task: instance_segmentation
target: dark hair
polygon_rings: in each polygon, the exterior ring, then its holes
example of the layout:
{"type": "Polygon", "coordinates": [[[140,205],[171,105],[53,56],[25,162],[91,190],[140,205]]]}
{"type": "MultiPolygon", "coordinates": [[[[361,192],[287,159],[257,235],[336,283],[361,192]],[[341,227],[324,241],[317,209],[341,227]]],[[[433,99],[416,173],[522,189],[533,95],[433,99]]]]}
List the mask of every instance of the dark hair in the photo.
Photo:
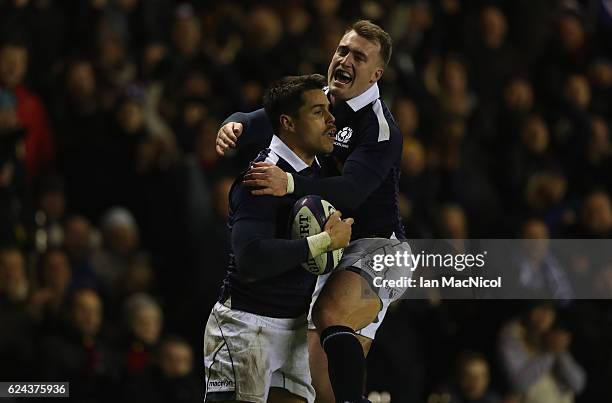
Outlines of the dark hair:
{"type": "Polygon", "coordinates": [[[292,116],[296,116],[300,107],[302,107],[304,102],[303,93],[310,90],[322,89],[326,84],[326,80],[322,75],[316,74],[311,75],[291,76],[285,77],[271,85],[267,90],[264,96],[263,101],[265,111],[274,130],[277,134],[280,124],[280,116],[284,114],[292,116]]]}
{"type": "Polygon", "coordinates": [[[161,338],[159,345],[160,349],[166,345],[171,344],[180,344],[189,346],[191,348],[190,342],[189,344],[186,339],[178,335],[174,334],[170,334],[161,338]]]}
{"type": "Polygon", "coordinates": [[[162,352],[167,346],[172,345],[182,345],[188,347],[193,353],[193,349],[190,343],[187,342],[187,340],[180,336],[175,334],[169,334],[171,335],[166,335],[161,338],[155,349],[154,354],[158,360],[161,356],[162,352]]]}
{"type": "Polygon", "coordinates": [[[164,336],[160,338],[160,340],[157,345],[154,349],[153,354],[155,358],[159,360],[161,358],[162,352],[167,346],[172,345],[182,345],[188,347],[193,354],[193,348],[190,343],[188,343],[186,339],[178,335],[174,334],[170,334],[164,336]]]}
{"type": "Polygon", "coordinates": [[[23,256],[25,260],[25,255],[23,249],[18,246],[18,244],[12,242],[8,242],[0,245],[0,255],[13,252],[16,252],[23,256]]]}
{"type": "Polygon", "coordinates": [[[0,51],[10,47],[23,49],[29,52],[28,42],[23,38],[19,35],[14,35],[16,36],[12,36],[0,38],[0,51]]]}
{"type": "MultiPolygon", "coordinates": [[[[44,271],[50,256],[53,254],[59,253],[62,254],[68,259],[67,252],[62,247],[56,246],[51,246],[42,254],[37,264],[38,271],[36,275],[36,279],[39,285],[46,285],[45,275],[44,271]]],[[[70,270],[72,268],[69,262],[70,270]]]]}
{"type": "Polygon", "coordinates": [[[526,300],[520,301],[519,308],[520,310],[519,315],[519,319],[525,327],[528,324],[529,320],[530,313],[536,309],[543,308],[551,310],[557,313],[556,304],[554,300],[544,299],[530,299],[526,300]]]}
{"type": "Polygon", "coordinates": [[[377,42],[380,46],[380,55],[385,67],[389,63],[392,53],[392,40],[389,34],[377,25],[368,20],[359,20],[349,27],[346,32],[355,31],[360,36],[372,42],[377,42]]]}

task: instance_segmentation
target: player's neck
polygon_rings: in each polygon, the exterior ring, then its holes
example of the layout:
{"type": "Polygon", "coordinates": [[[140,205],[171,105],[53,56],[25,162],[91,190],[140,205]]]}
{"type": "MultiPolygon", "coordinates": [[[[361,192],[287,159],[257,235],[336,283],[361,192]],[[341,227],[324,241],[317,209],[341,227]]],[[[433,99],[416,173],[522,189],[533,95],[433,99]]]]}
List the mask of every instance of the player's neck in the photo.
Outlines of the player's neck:
{"type": "Polygon", "coordinates": [[[337,101],[335,96],[333,96],[333,93],[332,95],[330,91],[329,98],[330,103],[332,106],[336,106],[337,101]]]}
{"type": "Polygon", "coordinates": [[[315,155],[307,152],[292,144],[287,144],[290,149],[304,162],[310,167],[313,163],[314,161],[315,155]]]}
{"type": "Polygon", "coordinates": [[[286,136],[280,135],[279,137],[288,148],[292,151],[305,163],[310,167],[314,161],[315,155],[305,151],[299,147],[296,143],[292,141],[291,136],[286,136]]]}
{"type": "Polygon", "coordinates": [[[313,163],[314,161],[315,155],[310,155],[302,152],[298,149],[296,149],[292,148],[292,151],[304,162],[310,167],[313,163]]]}
{"type": "Polygon", "coordinates": [[[370,86],[364,91],[348,99],[340,99],[336,97],[330,92],[329,97],[330,104],[335,107],[339,103],[343,101],[348,102],[352,100],[361,96],[371,88],[374,84],[370,86]]]}

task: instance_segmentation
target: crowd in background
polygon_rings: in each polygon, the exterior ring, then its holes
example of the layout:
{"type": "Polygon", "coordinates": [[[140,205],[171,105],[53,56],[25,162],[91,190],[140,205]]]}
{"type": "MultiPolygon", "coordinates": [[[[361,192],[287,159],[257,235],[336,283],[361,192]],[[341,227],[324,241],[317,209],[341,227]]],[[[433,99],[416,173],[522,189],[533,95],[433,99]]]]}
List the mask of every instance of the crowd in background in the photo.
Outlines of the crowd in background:
{"type": "MultiPolygon", "coordinates": [[[[229,247],[226,226],[228,188],[258,149],[247,146],[222,159],[213,150],[219,124],[232,112],[258,109],[265,86],[284,75],[323,73],[347,24],[366,17],[386,28],[394,40],[393,58],[380,83],[382,98],[392,109],[404,137],[400,204],[408,238],[611,238],[612,145],[612,4],[606,0],[389,0],[179,1],[163,0],[0,0],[0,380],[71,380],[70,393],[84,401],[200,402],[203,394],[202,329],[225,273],[229,247]]],[[[584,255],[565,268],[543,255],[531,262],[542,269],[524,285],[549,290],[565,304],[476,301],[404,300],[392,307],[369,356],[369,389],[390,392],[394,402],[572,402],[597,402],[610,399],[612,372],[612,263],[584,255]],[[560,292],[578,284],[594,287],[600,300],[567,302],[571,294],[560,292]]]]}

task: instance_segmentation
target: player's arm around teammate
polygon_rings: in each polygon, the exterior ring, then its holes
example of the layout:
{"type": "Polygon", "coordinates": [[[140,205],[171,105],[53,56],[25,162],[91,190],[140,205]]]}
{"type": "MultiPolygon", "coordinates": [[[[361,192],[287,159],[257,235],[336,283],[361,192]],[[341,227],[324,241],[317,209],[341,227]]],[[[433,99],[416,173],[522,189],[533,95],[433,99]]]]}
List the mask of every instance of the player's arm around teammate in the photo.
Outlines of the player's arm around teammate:
{"type": "MultiPolygon", "coordinates": [[[[401,295],[401,290],[388,290],[372,285],[372,272],[368,268],[366,256],[374,250],[409,251],[409,245],[394,238],[403,238],[397,198],[402,141],[402,136],[390,112],[380,97],[377,82],[381,77],[391,55],[391,39],[385,31],[368,21],[358,21],[345,32],[330,63],[328,71],[328,93],[339,130],[334,146],[334,155],[342,164],[342,175],[317,180],[281,174],[275,167],[259,164],[252,170],[245,183],[265,187],[254,190],[257,194],[278,196],[286,193],[301,194],[317,194],[355,216],[357,223],[353,229],[353,239],[337,269],[327,278],[327,284],[320,280],[313,296],[315,303],[312,314],[322,345],[312,341],[310,350],[312,366],[313,380],[318,395],[317,400],[323,402],[361,402],[364,385],[365,355],[390,302],[401,295]],[[319,367],[324,360],[314,360],[317,355],[328,358],[330,380],[325,375],[325,368],[319,367]],[[363,298],[368,289],[375,292],[379,298],[363,298]],[[332,394],[329,385],[330,381],[333,388],[332,394]]],[[[258,118],[256,113],[236,117],[241,120],[242,128],[236,125],[224,127],[219,131],[217,146],[222,149],[236,144],[237,135],[257,125],[258,118]],[[228,128],[233,138],[226,137],[228,128]]],[[[409,267],[385,271],[394,277],[410,275],[409,267]]]]}
{"type": "MultiPolygon", "coordinates": [[[[255,197],[239,177],[230,190],[230,214],[228,220],[231,236],[231,259],[218,303],[214,306],[206,326],[204,344],[206,383],[205,401],[272,402],[313,402],[315,394],[312,386],[307,356],[307,324],[306,317],[316,277],[300,265],[310,258],[346,246],[351,238],[352,218],[342,219],[340,212],[332,213],[325,223],[323,232],[303,239],[289,239],[287,231],[297,197],[288,195],[284,197],[255,197]],[[317,242],[312,242],[311,237],[317,237],[317,242]]],[[[320,88],[321,76],[303,76],[286,78],[270,88],[265,98],[266,112],[275,124],[278,136],[274,136],[269,147],[261,152],[256,160],[267,160],[296,175],[318,175],[319,167],[315,157],[317,153],[331,151],[333,135],[335,131],[334,118],[328,110],[329,102],[320,88]]]]}

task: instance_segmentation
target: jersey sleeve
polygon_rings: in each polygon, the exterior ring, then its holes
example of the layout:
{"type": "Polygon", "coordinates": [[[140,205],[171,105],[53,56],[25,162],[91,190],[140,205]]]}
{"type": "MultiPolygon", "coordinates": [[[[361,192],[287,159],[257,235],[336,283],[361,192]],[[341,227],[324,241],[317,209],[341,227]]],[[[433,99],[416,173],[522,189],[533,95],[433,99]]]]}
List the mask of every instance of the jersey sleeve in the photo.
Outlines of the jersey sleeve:
{"type": "Polygon", "coordinates": [[[243,124],[243,131],[241,135],[238,139],[237,147],[249,145],[255,145],[259,148],[264,148],[268,146],[272,138],[273,130],[269,120],[263,108],[247,113],[241,112],[234,113],[224,120],[223,125],[230,122],[235,122],[243,124]]]}
{"type": "Polygon", "coordinates": [[[374,111],[375,119],[369,119],[368,123],[364,126],[360,141],[356,148],[350,154],[345,163],[354,162],[360,164],[379,177],[381,181],[385,179],[401,154],[402,148],[402,137],[392,117],[384,115],[382,110],[378,110],[380,107],[380,101],[374,104],[374,111]]]}
{"type": "Polygon", "coordinates": [[[341,175],[322,179],[311,178],[299,175],[293,175],[294,183],[294,194],[300,197],[311,194],[318,195],[332,203],[337,208],[341,210],[349,209],[353,211],[361,205],[373,191],[381,185],[382,181],[379,176],[370,171],[364,166],[356,162],[347,162],[344,167],[341,175]]]}
{"type": "Polygon", "coordinates": [[[319,179],[315,179],[294,175],[294,194],[301,196],[309,194],[316,194],[328,200],[338,208],[355,210],[383,183],[401,154],[402,142],[401,134],[393,122],[389,124],[385,118],[384,126],[377,120],[365,125],[360,142],[351,153],[344,164],[341,176],[319,179]]]}
{"type": "Polygon", "coordinates": [[[279,202],[278,198],[270,196],[254,196],[246,189],[239,186],[235,189],[236,194],[232,201],[236,203],[231,238],[232,249],[235,256],[239,273],[248,281],[253,281],[273,277],[294,269],[299,264],[308,260],[309,247],[306,239],[293,240],[281,239],[276,238],[277,224],[276,208],[279,202]]]}

